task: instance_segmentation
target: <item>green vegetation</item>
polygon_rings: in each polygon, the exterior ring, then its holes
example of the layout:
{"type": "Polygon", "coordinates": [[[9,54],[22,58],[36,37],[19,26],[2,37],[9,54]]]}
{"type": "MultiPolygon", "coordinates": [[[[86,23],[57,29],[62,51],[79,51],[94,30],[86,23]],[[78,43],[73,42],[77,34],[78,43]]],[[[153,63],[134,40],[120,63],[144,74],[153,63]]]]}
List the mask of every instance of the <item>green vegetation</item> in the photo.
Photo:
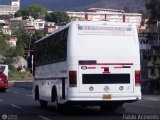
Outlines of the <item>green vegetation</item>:
{"type": "Polygon", "coordinates": [[[32,5],[28,7],[28,11],[30,15],[31,14],[32,17],[36,19],[40,18],[44,18],[47,13],[47,8],[44,7],[40,5],[32,5]]]}
{"type": "Polygon", "coordinates": [[[17,59],[15,58],[23,54],[21,52],[23,51],[20,51],[20,47],[19,46],[15,47],[10,45],[9,42],[10,36],[6,35],[1,32],[0,33],[0,44],[1,42],[0,46],[0,50],[1,60],[0,58],[1,63],[10,65],[17,59]]]}
{"type": "Polygon", "coordinates": [[[14,17],[13,16],[13,15],[0,15],[0,19],[3,20],[9,20],[14,17]]]}
{"type": "Polygon", "coordinates": [[[54,22],[59,25],[63,25],[61,24],[66,23],[70,21],[70,18],[66,12],[62,11],[54,11],[50,13],[51,14],[46,15],[45,20],[50,22],[54,22]]]}
{"type": "Polygon", "coordinates": [[[150,20],[160,20],[160,0],[146,0],[146,9],[149,11],[150,15],[150,20]]]}
{"type": "Polygon", "coordinates": [[[9,74],[9,78],[16,78],[20,79],[21,78],[32,78],[33,77],[31,73],[29,72],[24,72],[14,71],[10,71],[9,74]]]}
{"type": "MultiPolygon", "coordinates": [[[[31,78],[32,76],[33,75],[29,72],[21,72],[18,68],[14,68],[14,65],[18,59],[22,57],[26,59],[27,60],[29,60],[29,59],[26,53],[25,55],[25,50],[33,49],[33,44],[36,40],[40,39],[45,36],[44,32],[35,30],[35,33],[31,34],[27,33],[27,31],[23,28],[17,28],[16,25],[13,29],[12,27],[12,35],[16,36],[17,40],[16,46],[11,46],[9,43],[9,39],[10,41],[11,37],[12,36],[3,34],[3,33],[0,27],[0,63],[9,65],[9,70],[10,70],[9,74],[9,78],[31,78]]],[[[32,5],[28,7],[29,8],[19,10],[15,13],[14,17],[21,17],[24,19],[28,19],[30,15],[31,16],[35,19],[46,19],[46,21],[50,22],[54,22],[58,25],[62,25],[70,21],[70,18],[66,12],[62,11],[53,11],[53,12],[48,14],[47,12],[47,8],[44,7],[40,5],[32,5]]],[[[1,15],[0,18],[2,19],[6,19],[8,20],[14,16],[9,16],[1,15]]],[[[29,62],[27,61],[28,63],[28,68],[29,66],[29,62]]],[[[21,67],[20,65],[19,67],[21,67]]]]}
{"type": "Polygon", "coordinates": [[[29,13],[27,9],[21,9],[17,11],[14,15],[14,17],[21,17],[22,15],[23,19],[27,19],[29,17],[29,13]]]}
{"type": "Polygon", "coordinates": [[[32,5],[25,9],[18,10],[15,14],[14,16],[17,17],[21,17],[22,15],[23,19],[24,19],[28,18],[30,15],[35,19],[41,18],[45,18],[45,17],[47,14],[47,8],[44,7],[40,5],[36,4],[34,5],[32,5]]]}

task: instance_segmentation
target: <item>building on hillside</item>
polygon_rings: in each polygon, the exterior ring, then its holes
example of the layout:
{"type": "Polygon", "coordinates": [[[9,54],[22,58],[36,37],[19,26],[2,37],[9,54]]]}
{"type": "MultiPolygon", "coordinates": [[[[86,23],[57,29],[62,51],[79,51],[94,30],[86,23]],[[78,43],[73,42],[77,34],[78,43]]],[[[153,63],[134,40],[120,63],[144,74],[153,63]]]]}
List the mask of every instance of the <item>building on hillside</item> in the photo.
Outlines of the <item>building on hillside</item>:
{"type": "Polygon", "coordinates": [[[91,8],[83,12],[69,12],[68,10],[67,14],[71,17],[71,19],[75,21],[75,20],[86,21],[84,20],[91,21],[105,21],[118,22],[135,23],[137,27],[137,28],[139,31],[141,27],[142,15],[143,14],[135,13],[125,13],[125,11],[123,10],[108,9],[98,8],[91,8]]]}
{"type": "Polygon", "coordinates": [[[57,29],[54,22],[46,22],[45,24],[44,33],[47,35],[52,33],[57,30],[57,29]]]}
{"type": "Polygon", "coordinates": [[[34,25],[36,30],[44,30],[45,26],[45,20],[39,19],[31,21],[33,22],[33,26],[34,25]]]}
{"type": "Polygon", "coordinates": [[[139,32],[142,33],[149,33],[149,24],[148,26],[149,19],[142,19],[141,28],[139,32]]]}
{"type": "Polygon", "coordinates": [[[14,47],[15,45],[16,47],[17,40],[18,40],[16,36],[15,35],[11,36],[11,37],[9,41],[10,45],[14,47]]]}
{"type": "Polygon", "coordinates": [[[11,30],[9,25],[6,25],[2,27],[2,32],[7,35],[11,35],[12,34],[12,30],[11,30]]]}
{"type": "Polygon", "coordinates": [[[10,4],[11,5],[0,5],[0,15],[7,15],[11,14],[14,15],[16,11],[18,11],[20,8],[20,0],[12,0],[10,4]]]}
{"type": "Polygon", "coordinates": [[[12,32],[10,26],[9,22],[4,20],[0,20],[0,25],[1,31],[4,33],[2,34],[11,35],[12,32]]]}
{"type": "Polygon", "coordinates": [[[30,16],[29,17],[28,19],[24,19],[21,17],[14,18],[10,19],[12,29],[13,28],[23,28],[23,25],[24,27],[27,23],[27,25],[31,25],[35,27],[35,30],[44,30],[45,24],[46,23],[45,20],[41,19],[36,19],[36,20],[30,16]]]}
{"type": "Polygon", "coordinates": [[[146,89],[147,93],[160,93],[160,34],[158,33],[139,33],[140,50],[141,56],[141,72],[143,87],[144,88],[146,89]]]}
{"type": "Polygon", "coordinates": [[[35,27],[34,26],[30,24],[27,24],[23,26],[23,27],[28,34],[30,35],[35,34],[35,27]]]}
{"type": "Polygon", "coordinates": [[[149,31],[151,33],[160,33],[160,21],[154,20],[150,21],[148,21],[149,31]]]}
{"type": "Polygon", "coordinates": [[[90,8],[85,11],[87,12],[91,12],[102,13],[106,14],[107,13],[124,13],[126,11],[122,10],[112,9],[98,8],[90,8]]]}
{"type": "Polygon", "coordinates": [[[148,62],[148,78],[151,82],[151,86],[150,84],[151,88],[150,88],[153,94],[154,93],[160,93],[160,34],[156,34],[155,37],[155,39],[153,40],[151,44],[152,44],[152,49],[151,47],[152,53],[149,57],[148,62]]]}
{"type": "Polygon", "coordinates": [[[23,26],[27,24],[28,20],[23,20],[22,17],[15,17],[17,18],[12,18],[10,19],[11,29],[18,28],[16,29],[23,28],[23,26]]]}

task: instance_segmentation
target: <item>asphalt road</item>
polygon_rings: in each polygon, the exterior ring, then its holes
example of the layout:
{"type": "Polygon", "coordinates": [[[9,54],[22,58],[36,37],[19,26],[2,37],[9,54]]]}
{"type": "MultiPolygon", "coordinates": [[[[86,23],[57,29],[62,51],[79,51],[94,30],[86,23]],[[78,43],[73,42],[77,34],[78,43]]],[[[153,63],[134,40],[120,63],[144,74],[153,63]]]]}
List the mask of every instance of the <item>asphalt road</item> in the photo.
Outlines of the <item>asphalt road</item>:
{"type": "MultiPolygon", "coordinates": [[[[16,87],[11,87],[5,92],[7,93],[0,93],[0,120],[2,119],[11,120],[92,120],[112,120],[134,120],[136,116],[139,120],[138,115],[142,114],[143,115],[153,115],[151,116],[156,118],[153,120],[159,120],[160,118],[160,97],[154,96],[143,96],[143,98],[141,101],[124,105],[125,109],[126,109],[125,113],[118,111],[114,113],[105,113],[100,111],[99,107],[74,107],[72,111],[65,113],[58,113],[54,110],[54,106],[51,104],[45,109],[40,108],[39,103],[40,102],[35,102],[33,98],[32,99],[31,90],[29,89],[22,88],[16,87]]],[[[141,120],[145,120],[142,115],[141,120]]]]}

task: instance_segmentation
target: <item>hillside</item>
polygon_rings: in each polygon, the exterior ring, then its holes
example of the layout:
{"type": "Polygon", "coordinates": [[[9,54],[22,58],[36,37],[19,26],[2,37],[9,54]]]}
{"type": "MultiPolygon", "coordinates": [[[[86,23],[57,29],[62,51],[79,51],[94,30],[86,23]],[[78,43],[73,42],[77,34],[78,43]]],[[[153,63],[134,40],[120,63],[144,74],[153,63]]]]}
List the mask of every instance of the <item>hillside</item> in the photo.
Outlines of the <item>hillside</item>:
{"type": "MultiPolygon", "coordinates": [[[[98,7],[114,9],[124,9],[126,7],[129,11],[134,12],[136,12],[141,11],[145,9],[145,0],[21,0],[21,8],[25,8],[29,6],[29,5],[36,4],[40,4],[46,7],[50,10],[82,10],[92,7],[98,7]]],[[[0,0],[0,4],[9,4],[11,0],[0,0]]]]}

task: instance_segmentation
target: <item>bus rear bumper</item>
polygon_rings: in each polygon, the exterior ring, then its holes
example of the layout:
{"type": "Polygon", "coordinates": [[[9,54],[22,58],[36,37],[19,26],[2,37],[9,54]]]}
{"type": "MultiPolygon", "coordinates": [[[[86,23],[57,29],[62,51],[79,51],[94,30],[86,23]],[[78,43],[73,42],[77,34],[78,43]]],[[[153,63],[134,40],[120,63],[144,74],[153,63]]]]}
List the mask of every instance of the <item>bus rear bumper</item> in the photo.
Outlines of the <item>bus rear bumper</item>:
{"type": "Polygon", "coordinates": [[[136,100],[127,100],[123,101],[125,100],[113,101],[98,101],[94,100],[90,101],[75,101],[69,100],[71,101],[67,101],[66,104],[73,105],[80,105],[84,106],[82,105],[87,106],[97,106],[109,104],[112,105],[110,104],[114,105],[116,104],[119,105],[123,105],[125,103],[130,103],[138,101],[136,100]]]}
{"type": "Polygon", "coordinates": [[[70,101],[120,101],[129,102],[141,100],[141,94],[132,94],[128,95],[130,94],[126,95],[114,94],[102,94],[98,95],[94,94],[95,95],[86,95],[88,96],[84,95],[74,96],[69,96],[68,99],[70,101]]]}

